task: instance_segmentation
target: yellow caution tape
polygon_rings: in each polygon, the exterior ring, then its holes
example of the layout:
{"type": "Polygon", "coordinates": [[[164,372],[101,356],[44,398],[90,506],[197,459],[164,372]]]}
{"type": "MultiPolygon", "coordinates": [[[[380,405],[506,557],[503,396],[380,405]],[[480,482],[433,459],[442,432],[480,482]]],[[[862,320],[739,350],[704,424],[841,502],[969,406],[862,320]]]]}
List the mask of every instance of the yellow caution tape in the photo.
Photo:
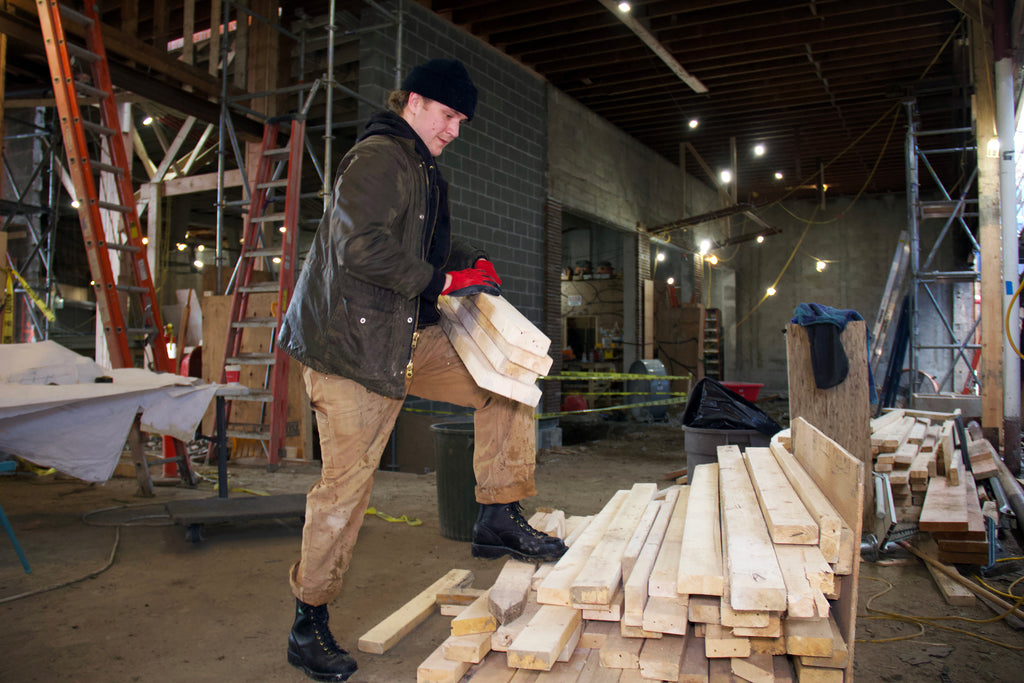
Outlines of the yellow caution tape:
{"type": "Polygon", "coordinates": [[[2,307],[2,320],[0,320],[0,342],[5,343],[13,343],[13,309],[14,305],[13,282],[12,274],[8,270],[6,280],[5,295],[2,307]]]}
{"type": "Polygon", "coordinates": [[[19,272],[13,266],[9,264],[10,272],[12,272],[24,289],[31,300],[47,319],[52,322],[56,320],[56,316],[46,305],[42,300],[29,285],[19,272]]]}
{"type": "Polygon", "coordinates": [[[52,467],[46,468],[41,467],[21,458],[17,458],[21,467],[39,476],[47,476],[56,473],[56,469],[52,467]]]}
{"type": "Polygon", "coordinates": [[[397,518],[377,510],[373,507],[368,507],[365,513],[367,515],[374,515],[388,522],[403,522],[411,526],[418,526],[422,524],[421,520],[417,519],[409,519],[405,514],[397,518]]]}
{"type": "Polygon", "coordinates": [[[624,380],[645,380],[649,381],[666,380],[691,380],[693,375],[684,375],[680,376],[672,375],[653,375],[633,373],[598,372],[576,371],[564,371],[557,375],[545,376],[538,377],[542,380],[586,380],[601,379],[624,380]]]}
{"type": "Polygon", "coordinates": [[[670,399],[651,401],[621,405],[559,412],[536,415],[534,419],[545,419],[562,416],[587,413],[604,412],[653,406],[664,406],[683,403],[688,399],[684,397],[670,399]]]}

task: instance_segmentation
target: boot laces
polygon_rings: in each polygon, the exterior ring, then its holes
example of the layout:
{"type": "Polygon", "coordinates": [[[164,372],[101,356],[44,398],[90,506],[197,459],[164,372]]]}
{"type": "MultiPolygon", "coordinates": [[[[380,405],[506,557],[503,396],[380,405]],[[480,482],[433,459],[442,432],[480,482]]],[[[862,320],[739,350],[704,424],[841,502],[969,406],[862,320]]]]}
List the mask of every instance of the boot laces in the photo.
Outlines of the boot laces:
{"type": "Polygon", "coordinates": [[[334,638],[328,623],[328,613],[326,609],[315,608],[310,614],[315,636],[323,649],[329,651],[337,653],[344,652],[340,647],[334,638]]]}
{"type": "Polygon", "coordinates": [[[516,525],[531,535],[538,538],[547,537],[548,535],[532,527],[522,515],[522,505],[519,501],[508,504],[507,508],[510,517],[516,525]]]}

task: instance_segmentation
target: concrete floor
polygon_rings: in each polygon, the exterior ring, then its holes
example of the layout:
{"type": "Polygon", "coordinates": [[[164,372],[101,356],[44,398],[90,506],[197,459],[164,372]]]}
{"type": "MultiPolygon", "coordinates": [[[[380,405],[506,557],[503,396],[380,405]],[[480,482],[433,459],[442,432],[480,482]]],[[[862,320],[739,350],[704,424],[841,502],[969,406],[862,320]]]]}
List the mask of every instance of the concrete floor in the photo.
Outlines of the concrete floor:
{"type": "MultiPolygon", "coordinates": [[[[301,528],[297,518],[206,526],[203,543],[189,543],[181,526],[169,525],[162,509],[166,501],[216,495],[208,483],[197,489],[160,487],[154,500],[136,498],[134,479],[115,479],[100,487],[51,476],[22,475],[0,478],[0,499],[32,564],[33,573],[25,575],[5,538],[0,538],[0,634],[6,649],[0,660],[0,681],[155,681],[166,682],[308,680],[285,662],[285,645],[294,603],[287,586],[287,570],[297,557],[301,528]]],[[[473,559],[467,545],[440,536],[435,476],[379,472],[371,504],[392,516],[408,515],[424,522],[415,527],[368,517],[342,593],[331,606],[333,631],[342,646],[354,651],[358,637],[452,567],[472,570],[475,587],[488,588],[500,570],[500,563],[473,559]]],[[[996,681],[1021,680],[1024,652],[997,645],[997,641],[1024,649],[1024,638],[1003,623],[947,623],[987,636],[990,642],[930,627],[918,638],[916,624],[866,617],[858,622],[858,636],[875,642],[858,643],[855,658],[858,681],[996,681]]],[[[571,514],[595,514],[615,491],[642,480],[669,486],[662,474],[684,466],[681,430],[669,425],[625,425],[611,430],[604,438],[542,452],[537,473],[540,495],[526,502],[528,512],[538,507],[560,508],[571,514]]],[[[985,607],[951,608],[944,604],[921,565],[915,560],[888,566],[864,563],[860,591],[862,603],[891,583],[897,588],[874,601],[874,609],[914,614],[963,615],[984,621],[993,615],[985,607]]],[[[383,683],[414,681],[417,665],[445,638],[449,619],[435,614],[385,655],[356,654],[360,667],[352,682],[383,683]]],[[[316,466],[295,466],[270,474],[261,466],[236,463],[231,466],[231,487],[271,493],[303,493],[317,477],[316,466]]],[[[1021,574],[1020,563],[1010,563],[995,583],[1004,587],[1021,574]]]]}

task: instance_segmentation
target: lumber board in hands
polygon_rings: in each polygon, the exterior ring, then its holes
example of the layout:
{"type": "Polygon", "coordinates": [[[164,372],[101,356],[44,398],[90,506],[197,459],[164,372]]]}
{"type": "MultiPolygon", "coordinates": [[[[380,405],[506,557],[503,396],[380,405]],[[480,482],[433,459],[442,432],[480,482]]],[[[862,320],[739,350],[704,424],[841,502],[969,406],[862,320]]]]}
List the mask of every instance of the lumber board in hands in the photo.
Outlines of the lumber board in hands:
{"type": "Polygon", "coordinates": [[[515,347],[526,349],[537,355],[546,355],[552,341],[510,303],[504,297],[485,294],[478,294],[465,298],[466,304],[474,308],[490,321],[499,335],[515,347]]]}
{"type": "Polygon", "coordinates": [[[358,647],[360,651],[376,654],[383,654],[434,612],[437,594],[454,588],[466,586],[472,582],[473,574],[470,570],[452,569],[447,573],[367,632],[358,641],[358,647]]]}
{"type": "Polygon", "coordinates": [[[543,392],[538,386],[505,376],[494,368],[458,319],[443,315],[440,320],[442,326],[463,363],[479,387],[500,395],[530,406],[536,406],[543,392]]]}
{"type": "Polygon", "coordinates": [[[553,359],[545,353],[539,355],[529,350],[516,346],[501,335],[493,322],[479,311],[472,301],[472,297],[455,297],[445,296],[438,299],[439,307],[446,316],[458,319],[496,369],[503,374],[519,378],[524,381],[533,381],[541,374],[546,374],[553,363],[553,359]]]}
{"type": "Polygon", "coordinates": [[[786,588],[775,554],[766,523],[761,515],[756,496],[738,447],[728,445],[718,447],[723,544],[727,548],[726,553],[731,607],[737,610],[760,610],[781,611],[786,608],[786,588]]]}
{"type": "Polygon", "coordinates": [[[725,576],[723,561],[717,463],[709,463],[696,466],[693,472],[678,565],[677,590],[682,594],[721,596],[724,590],[725,576]]]}

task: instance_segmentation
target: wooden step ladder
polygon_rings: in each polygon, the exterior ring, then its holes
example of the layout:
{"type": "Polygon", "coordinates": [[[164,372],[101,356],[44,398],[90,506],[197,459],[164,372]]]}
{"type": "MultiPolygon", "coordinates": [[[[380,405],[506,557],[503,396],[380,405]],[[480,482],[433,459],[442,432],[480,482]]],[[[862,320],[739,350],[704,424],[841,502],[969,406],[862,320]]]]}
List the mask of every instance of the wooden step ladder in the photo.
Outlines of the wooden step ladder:
{"type": "Polygon", "coordinates": [[[266,123],[246,218],[241,253],[236,267],[221,379],[223,383],[227,380],[226,366],[231,365],[262,369],[262,387],[250,387],[249,395],[234,400],[261,403],[259,423],[231,426],[231,403],[227,407],[228,424],[226,433],[230,437],[256,440],[265,444],[269,465],[276,465],[280,460],[287,429],[289,356],[276,345],[276,334],[291,297],[296,274],[297,246],[305,122],[305,112],[295,116],[273,118],[266,123]],[[250,294],[277,293],[276,307],[271,316],[248,316],[250,294]],[[264,352],[243,352],[243,339],[247,331],[268,328],[272,330],[269,348],[264,352]],[[259,262],[265,263],[264,271],[272,277],[266,281],[258,281],[254,276],[259,262]],[[278,146],[281,129],[289,121],[291,126],[286,145],[278,146]]]}
{"type": "MultiPolygon", "coordinates": [[[[100,318],[112,368],[131,368],[138,362],[162,373],[176,370],[167,350],[168,339],[163,326],[155,289],[142,238],[131,173],[95,3],[87,3],[81,13],[61,5],[54,0],[38,0],[37,7],[71,178],[100,318]],[[67,42],[63,24],[65,20],[82,26],[86,46],[67,42]],[[112,187],[117,201],[106,201],[99,196],[101,187],[112,187]]],[[[189,485],[195,480],[183,443],[164,437],[164,475],[178,475],[189,485]]],[[[133,447],[142,493],[152,496],[152,483],[141,448],[133,447]]],[[[137,445],[139,439],[137,418],[130,443],[137,445]]]]}

